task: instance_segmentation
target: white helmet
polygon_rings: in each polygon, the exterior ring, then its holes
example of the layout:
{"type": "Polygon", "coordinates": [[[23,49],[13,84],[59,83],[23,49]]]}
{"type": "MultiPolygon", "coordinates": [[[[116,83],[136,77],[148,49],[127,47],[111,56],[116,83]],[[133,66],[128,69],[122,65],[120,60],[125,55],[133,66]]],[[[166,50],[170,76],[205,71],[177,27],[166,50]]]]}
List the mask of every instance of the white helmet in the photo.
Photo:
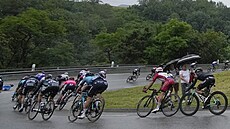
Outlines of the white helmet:
{"type": "Polygon", "coordinates": [[[158,67],[158,69],[157,67],[155,71],[156,73],[163,72],[163,68],[161,67],[158,67]]]}
{"type": "Polygon", "coordinates": [[[101,77],[106,78],[106,72],[104,71],[100,71],[99,74],[101,77]]]}
{"type": "Polygon", "coordinates": [[[68,75],[68,72],[63,73],[66,75],[68,75]]]}

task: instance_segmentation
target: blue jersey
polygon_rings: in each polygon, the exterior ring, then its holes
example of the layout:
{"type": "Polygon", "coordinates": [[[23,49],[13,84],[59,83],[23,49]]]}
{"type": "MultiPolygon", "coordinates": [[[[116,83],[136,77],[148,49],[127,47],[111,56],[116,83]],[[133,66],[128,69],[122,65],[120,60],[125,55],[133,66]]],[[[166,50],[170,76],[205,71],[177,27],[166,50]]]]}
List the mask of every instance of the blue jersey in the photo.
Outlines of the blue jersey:
{"type": "Polygon", "coordinates": [[[93,84],[93,80],[99,76],[88,76],[86,77],[81,81],[79,85],[83,85],[85,83],[88,85],[92,85],[93,84]]]}
{"type": "Polygon", "coordinates": [[[38,74],[34,76],[40,81],[44,79],[45,78],[45,74],[41,73],[38,73],[38,74]]]}

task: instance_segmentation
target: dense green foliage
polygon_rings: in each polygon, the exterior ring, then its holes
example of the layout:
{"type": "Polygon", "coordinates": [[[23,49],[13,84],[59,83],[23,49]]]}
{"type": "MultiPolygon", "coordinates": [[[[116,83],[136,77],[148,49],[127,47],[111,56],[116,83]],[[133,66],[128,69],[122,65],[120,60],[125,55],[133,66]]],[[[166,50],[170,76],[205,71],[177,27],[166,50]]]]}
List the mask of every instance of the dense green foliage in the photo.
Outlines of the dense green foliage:
{"type": "Polygon", "coordinates": [[[223,60],[230,58],[230,46],[229,42],[230,30],[230,9],[221,3],[209,2],[205,0],[139,0],[140,5],[131,6],[127,8],[113,7],[107,4],[103,4],[101,0],[86,0],[79,2],[64,0],[0,0],[0,68],[24,67],[28,67],[35,62],[39,67],[46,66],[93,65],[102,64],[107,64],[112,61],[122,64],[160,64],[171,59],[180,57],[189,53],[195,53],[201,55],[200,63],[209,63],[214,60],[218,59],[223,60]]]}

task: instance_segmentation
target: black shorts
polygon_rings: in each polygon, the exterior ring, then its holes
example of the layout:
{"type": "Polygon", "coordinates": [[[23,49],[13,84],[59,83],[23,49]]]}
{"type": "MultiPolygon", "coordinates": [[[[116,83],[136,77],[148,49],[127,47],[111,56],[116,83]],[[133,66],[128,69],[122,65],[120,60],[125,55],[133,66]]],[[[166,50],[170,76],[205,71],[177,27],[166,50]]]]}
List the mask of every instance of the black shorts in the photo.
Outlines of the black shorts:
{"type": "Polygon", "coordinates": [[[108,87],[108,85],[100,85],[102,86],[94,85],[96,86],[91,86],[91,87],[88,92],[88,96],[91,97],[92,97],[97,94],[100,93],[100,94],[104,92],[108,87]]]}
{"type": "Polygon", "coordinates": [[[25,95],[30,92],[35,90],[37,88],[34,86],[25,86],[27,87],[23,87],[21,92],[18,93],[21,95],[25,95]]]}
{"type": "Polygon", "coordinates": [[[41,91],[41,94],[44,95],[50,95],[53,99],[59,91],[59,87],[55,86],[49,86],[51,87],[47,87],[45,90],[41,91]]]}
{"type": "Polygon", "coordinates": [[[202,83],[198,85],[197,89],[200,90],[206,87],[209,89],[211,88],[209,87],[215,84],[215,78],[212,76],[210,76],[206,78],[202,83]]]}
{"type": "Polygon", "coordinates": [[[64,87],[66,88],[62,91],[62,95],[63,95],[69,90],[71,90],[72,93],[74,91],[76,86],[70,85],[68,84],[64,87]]]}

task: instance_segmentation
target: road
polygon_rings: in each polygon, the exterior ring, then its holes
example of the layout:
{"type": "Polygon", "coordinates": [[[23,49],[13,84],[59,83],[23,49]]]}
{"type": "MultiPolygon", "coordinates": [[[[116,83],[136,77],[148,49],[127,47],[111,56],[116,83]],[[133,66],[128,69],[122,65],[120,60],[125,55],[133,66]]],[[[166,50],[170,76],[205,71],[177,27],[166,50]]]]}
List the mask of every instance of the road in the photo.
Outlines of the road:
{"type": "MultiPolygon", "coordinates": [[[[147,85],[149,82],[145,80],[146,76],[150,73],[141,73],[141,74],[137,80],[136,82],[132,83],[126,83],[126,79],[127,79],[129,75],[132,75],[129,73],[123,73],[121,74],[107,74],[107,78],[108,82],[109,85],[108,90],[115,90],[125,88],[130,88],[136,86],[140,86],[147,85]]],[[[14,84],[16,86],[19,81],[20,80],[16,80],[12,81],[7,81],[3,83],[5,84],[14,84]]]]}
{"type": "Polygon", "coordinates": [[[134,112],[128,113],[120,113],[104,112],[100,119],[96,123],[91,123],[86,119],[82,120],[78,120],[73,123],[68,122],[67,118],[68,112],[67,110],[61,111],[55,111],[53,117],[48,121],[43,121],[39,114],[33,121],[28,120],[27,116],[24,112],[20,113],[16,111],[13,111],[12,107],[14,103],[10,101],[9,96],[10,98],[10,92],[4,92],[0,94],[0,129],[153,129],[151,128],[158,129],[216,129],[229,129],[230,125],[230,110],[226,111],[223,115],[219,116],[214,116],[208,111],[198,111],[194,116],[190,117],[185,116],[178,112],[175,116],[171,117],[165,117],[162,113],[152,114],[146,118],[139,118],[134,112]]]}

